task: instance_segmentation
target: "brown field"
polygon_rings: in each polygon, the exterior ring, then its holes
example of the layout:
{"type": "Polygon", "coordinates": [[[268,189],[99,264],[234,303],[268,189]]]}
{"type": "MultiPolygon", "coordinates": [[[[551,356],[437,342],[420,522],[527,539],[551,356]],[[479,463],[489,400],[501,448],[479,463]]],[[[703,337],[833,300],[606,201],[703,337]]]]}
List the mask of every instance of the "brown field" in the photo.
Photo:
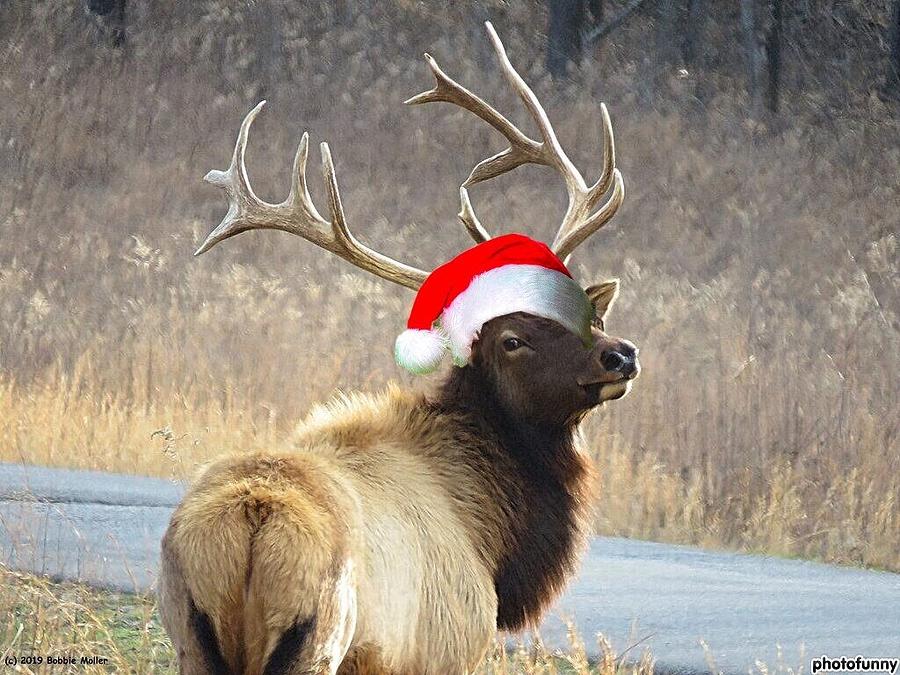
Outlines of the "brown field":
{"type": "MultiPolygon", "coordinates": [[[[303,130],[331,143],[350,224],[366,243],[419,266],[434,266],[469,244],[455,217],[458,184],[486,151],[502,149],[502,138],[450,107],[404,108],[403,99],[432,85],[420,53],[428,49],[448,71],[524,124],[521,108],[482,55],[483,40],[465,2],[432,12],[424,4],[396,0],[341,24],[322,3],[168,3],[134,10],[126,51],[96,45],[95,27],[74,1],[0,4],[0,317],[0,460],[182,477],[215,454],[284,445],[293,426],[312,403],[349,388],[376,389],[392,379],[427,387],[400,372],[390,354],[412,297],[282,232],[245,234],[196,259],[190,253],[224,212],[224,197],[199,180],[208,169],[226,167],[240,119],[262,97],[271,102],[253,129],[248,162],[257,191],[272,201],[286,192],[292,155],[303,130]]],[[[600,412],[586,430],[604,480],[596,528],[602,533],[801,556],[900,570],[900,114],[873,92],[877,45],[863,29],[842,34],[841,68],[822,74],[799,47],[787,62],[785,102],[779,117],[751,113],[726,45],[735,37],[710,24],[703,37],[722,66],[679,73],[640,51],[652,35],[652,21],[640,16],[596,52],[571,85],[554,84],[541,75],[541,3],[487,4],[512,56],[542,97],[567,149],[591,177],[599,167],[599,100],[610,105],[628,197],[616,220],[574,255],[574,269],[584,282],[621,276],[624,288],[608,327],[640,345],[644,372],[631,397],[600,412]]],[[[527,169],[472,190],[480,216],[494,229],[550,237],[563,211],[563,187],[538,169],[527,169]]],[[[889,9],[884,1],[847,5],[861,27],[882,25],[889,9]]],[[[313,198],[322,204],[323,189],[312,166],[313,198]]]]}

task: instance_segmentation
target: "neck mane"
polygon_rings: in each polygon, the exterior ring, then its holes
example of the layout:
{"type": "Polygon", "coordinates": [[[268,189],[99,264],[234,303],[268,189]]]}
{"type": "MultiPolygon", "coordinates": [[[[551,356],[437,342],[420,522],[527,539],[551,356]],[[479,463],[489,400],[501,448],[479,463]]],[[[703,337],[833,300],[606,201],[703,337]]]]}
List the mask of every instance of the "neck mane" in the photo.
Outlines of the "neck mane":
{"type": "Polygon", "coordinates": [[[506,543],[496,556],[494,577],[498,601],[498,629],[517,630],[537,622],[549,603],[555,598],[573,571],[588,528],[593,484],[591,461],[577,449],[574,439],[578,421],[565,425],[536,425],[506,409],[495,393],[490,382],[472,366],[453,369],[431,402],[437,412],[453,416],[486,460],[478,469],[491,489],[491,499],[502,506],[501,531],[484,534],[506,543]]]}
{"type": "Polygon", "coordinates": [[[476,419],[494,432],[504,447],[512,456],[539,462],[545,461],[560,462],[559,451],[570,450],[577,425],[577,421],[564,425],[540,425],[507,409],[497,396],[491,383],[472,366],[453,368],[438,392],[436,403],[445,410],[459,412],[476,419]]]}

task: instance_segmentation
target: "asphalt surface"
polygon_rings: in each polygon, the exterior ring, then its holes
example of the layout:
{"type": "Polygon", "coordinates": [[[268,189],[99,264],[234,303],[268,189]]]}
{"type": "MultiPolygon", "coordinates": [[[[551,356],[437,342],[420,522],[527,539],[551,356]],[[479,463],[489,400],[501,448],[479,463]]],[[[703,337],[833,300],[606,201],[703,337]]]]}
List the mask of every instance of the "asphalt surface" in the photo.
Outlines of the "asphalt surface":
{"type": "MultiPolygon", "coordinates": [[[[592,636],[602,631],[619,652],[640,641],[627,655],[637,657],[649,647],[662,671],[691,673],[709,670],[708,653],[723,673],[747,673],[759,660],[773,669],[777,664],[809,672],[809,658],[819,656],[900,657],[900,575],[752,555],[706,552],[694,548],[612,538],[594,537],[578,575],[542,627],[542,637],[549,646],[566,645],[565,628],[560,616],[573,618],[590,651],[597,651],[592,636]]],[[[0,464],[0,560],[12,568],[119,590],[153,590],[156,579],[159,543],[171,512],[183,492],[183,486],[164,480],[95,472],[0,464]]]]}

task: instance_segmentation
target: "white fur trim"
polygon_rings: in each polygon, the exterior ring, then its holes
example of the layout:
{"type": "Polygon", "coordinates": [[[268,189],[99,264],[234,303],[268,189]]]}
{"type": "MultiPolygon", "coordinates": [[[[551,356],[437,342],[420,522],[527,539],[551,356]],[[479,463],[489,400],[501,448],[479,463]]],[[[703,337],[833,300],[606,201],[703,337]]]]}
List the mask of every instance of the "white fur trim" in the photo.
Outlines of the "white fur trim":
{"type": "Polygon", "coordinates": [[[466,290],[457,296],[442,315],[441,325],[448,335],[454,360],[459,366],[469,362],[471,346],[482,326],[491,319],[515,312],[524,312],[556,321],[586,341],[590,341],[593,307],[584,290],[572,279],[563,273],[537,265],[507,265],[488,271],[474,278],[466,290]]]}
{"type": "Polygon", "coordinates": [[[433,330],[407,329],[398,336],[395,343],[395,358],[398,364],[415,374],[427,374],[437,369],[447,350],[448,342],[446,337],[433,330]]]}

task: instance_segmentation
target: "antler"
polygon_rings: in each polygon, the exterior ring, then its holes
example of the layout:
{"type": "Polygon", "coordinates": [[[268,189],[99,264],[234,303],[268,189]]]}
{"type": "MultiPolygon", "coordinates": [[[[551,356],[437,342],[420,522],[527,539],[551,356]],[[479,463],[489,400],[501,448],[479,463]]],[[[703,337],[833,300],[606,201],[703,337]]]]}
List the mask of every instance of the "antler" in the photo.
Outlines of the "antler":
{"type": "Polygon", "coordinates": [[[316,209],[309,194],[305,172],[308,155],[308,133],[303,133],[294,162],[291,190],[287,198],[279,204],[271,204],[256,196],[249,182],[244,160],[249,128],[266,101],[262,101],[243,118],[230,166],[226,171],[212,170],[205,177],[206,181],[223,189],[228,197],[229,209],[222,221],[207,237],[194,255],[200,255],[221,241],[244,231],[255,229],[276,229],[300,236],[316,245],[333,253],[353,264],[382,278],[413,289],[418,289],[429,273],[406,265],[365,246],[356,239],[347,225],[338,188],[334,166],[328,144],[323,142],[320,146],[324,177],[327,189],[331,221],[325,220],[316,209]]]}
{"type": "Polygon", "coordinates": [[[542,141],[537,141],[529,137],[485,101],[446,75],[430,55],[424,55],[436,81],[435,87],[405,101],[411,105],[435,102],[448,102],[468,110],[489,124],[506,137],[510,147],[478,163],[460,188],[461,208],[459,218],[476,242],[490,237],[475,214],[468,196],[468,187],[510,171],[523,164],[529,163],[554,167],[564,178],[569,199],[568,207],[550,248],[564,261],[586,239],[611,219],[624,199],[624,183],[620,172],[615,166],[614,140],[611,123],[605,104],[600,105],[604,136],[604,164],[600,177],[593,185],[588,186],[584,178],[565,153],[545,112],[535,94],[512,65],[504,47],[491,23],[486,21],[486,28],[506,79],[519,96],[539,129],[542,141]],[[611,186],[613,190],[606,202],[597,208],[611,186]]]}

